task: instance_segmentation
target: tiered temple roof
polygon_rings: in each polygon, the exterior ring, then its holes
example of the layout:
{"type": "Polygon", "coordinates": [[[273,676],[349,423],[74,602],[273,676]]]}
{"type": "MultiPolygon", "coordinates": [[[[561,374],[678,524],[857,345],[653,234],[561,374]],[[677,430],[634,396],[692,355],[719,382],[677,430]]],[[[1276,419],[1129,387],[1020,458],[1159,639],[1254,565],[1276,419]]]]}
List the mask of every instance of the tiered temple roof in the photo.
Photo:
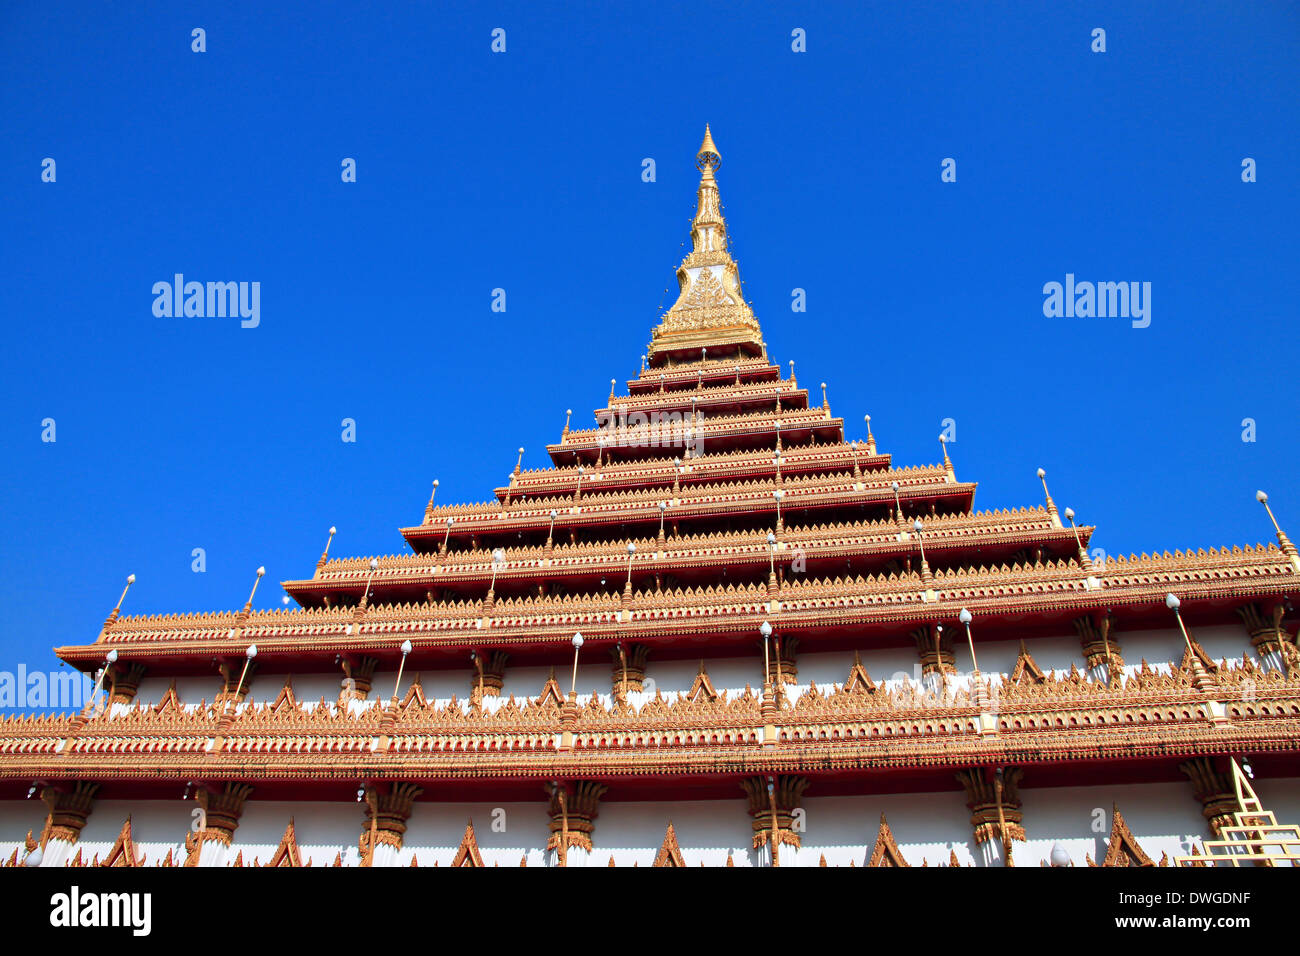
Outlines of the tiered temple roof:
{"type": "Polygon", "coordinates": [[[1285,645],[1280,668],[1216,665],[1199,651],[1157,673],[1146,666],[1125,675],[1042,674],[1027,650],[1014,674],[942,685],[937,695],[911,684],[886,689],[859,667],[838,685],[787,692],[763,673],[741,695],[714,692],[707,679],[672,701],[655,692],[635,702],[615,684],[581,704],[552,680],[535,700],[428,702],[418,678],[396,699],[363,707],[297,701],[290,680],[273,706],[232,706],[242,693],[227,677],[203,703],[176,698],[99,721],[88,714],[0,720],[0,780],[125,777],[224,780],[546,778],[566,772],[592,778],[942,769],[986,763],[1062,766],[1148,756],[1300,751],[1300,671],[1278,610],[1296,590],[1300,559],[1284,533],[1272,544],[1091,560],[1087,552],[1093,528],[1067,526],[1052,499],[1011,510],[976,511],[974,483],[959,480],[945,445],[940,463],[897,467],[872,435],[849,441],[822,388],[812,395],[768,356],[758,321],[743,298],[718,195],[719,152],[706,132],[691,250],[678,268],[679,296],[655,327],[637,376],[596,411],[596,428],[570,428],[548,447],[552,468],[521,468],[484,503],[427,504],[420,521],[401,529],[409,554],[321,558],[313,575],[282,583],[300,607],[289,610],[111,616],[94,641],[57,648],[63,661],[93,672],[115,651],[114,673],[134,664],[163,675],[234,673],[252,643],[263,673],[328,671],[339,657],[418,673],[507,653],[515,661],[564,666],[576,631],[603,660],[637,646],[666,659],[752,654],[763,623],[809,650],[844,651],[925,643],[941,623],[957,634],[962,608],[977,622],[972,644],[1097,628],[1108,628],[1170,627],[1165,595],[1178,592],[1189,625],[1271,621],[1285,645]]]}

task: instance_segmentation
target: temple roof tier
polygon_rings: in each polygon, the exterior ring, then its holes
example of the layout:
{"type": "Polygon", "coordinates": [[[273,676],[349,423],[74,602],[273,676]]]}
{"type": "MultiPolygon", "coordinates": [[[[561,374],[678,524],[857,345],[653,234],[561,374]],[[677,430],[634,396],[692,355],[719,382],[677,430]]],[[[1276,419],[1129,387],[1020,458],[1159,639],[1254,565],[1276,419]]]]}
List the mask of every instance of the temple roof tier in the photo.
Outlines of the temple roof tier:
{"type": "MultiPolygon", "coordinates": [[[[557,514],[556,523],[568,529],[619,527],[619,533],[635,534],[635,527],[659,526],[661,514],[658,503],[668,501],[668,521],[713,524],[725,519],[774,526],[777,489],[782,493],[781,511],[793,522],[807,522],[814,513],[829,521],[832,515],[861,514],[863,508],[881,512],[895,505],[894,493],[889,486],[853,480],[851,475],[774,483],[758,481],[683,489],[677,496],[629,492],[603,496],[584,494],[581,500],[561,505],[550,499],[529,500],[518,507],[491,506],[486,510],[455,515],[450,527],[445,519],[400,530],[414,551],[431,551],[450,539],[478,539],[501,547],[526,534],[546,536],[551,510],[564,511],[563,521],[557,514]]],[[[975,483],[930,480],[900,487],[899,496],[904,502],[904,514],[915,513],[908,505],[921,500],[941,513],[970,511],[976,489],[975,483]]]]}
{"type": "Polygon", "coordinates": [[[659,391],[661,387],[667,391],[694,389],[701,380],[706,387],[733,384],[738,376],[744,383],[775,382],[781,378],[781,368],[765,359],[759,360],[716,359],[650,366],[642,369],[637,378],[626,381],[629,392],[636,395],[659,391]]]}
{"type": "Polygon", "coordinates": [[[842,419],[831,416],[827,409],[817,408],[783,411],[780,416],[767,411],[703,418],[696,422],[656,423],[618,429],[614,437],[604,428],[570,430],[559,443],[547,445],[547,451],[555,463],[594,463],[602,450],[607,454],[618,453],[618,458],[640,458],[679,453],[688,448],[715,450],[774,448],[777,437],[790,444],[803,444],[816,441],[843,443],[844,424],[842,419]]]}
{"type": "Polygon", "coordinates": [[[597,594],[458,601],[332,609],[306,609],[119,617],[106,626],[96,643],[55,649],[62,659],[85,670],[100,665],[109,647],[127,658],[204,664],[224,655],[239,657],[251,642],[259,647],[259,662],[279,656],[294,661],[360,651],[388,657],[408,638],[418,653],[488,647],[564,649],[577,630],[594,646],[632,640],[658,646],[681,644],[697,652],[701,639],[725,646],[737,639],[751,643],[762,620],[812,641],[858,640],[874,633],[953,619],[964,606],[980,621],[980,639],[1016,636],[1033,620],[1067,621],[1084,613],[1120,611],[1166,624],[1165,594],[1178,592],[1186,619],[1231,620],[1232,608],[1263,598],[1280,598],[1295,592],[1298,574],[1288,554],[1271,545],[1108,561],[1103,568],[1084,569],[1074,560],[935,571],[928,582],[914,572],[801,580],[788,576],[775,591],[760,584],[634,591],[633,595],[597,594]]]}
{"type": "Polygon", "coordinates": [[[470,780],[484,777],[531,780],[572,773],[585,779],[706,778],[724,765],[730,773],[856,773],[864,784],[870,770],[942,769],[950,790],[953,765],[1011,765],[1050,768],[1068,762],[1074,775],[1086,764],[1091,782],[1126,782],[1135,761],[1165,760],[1169,773],[1187,755],[1228,754],[1277,755],[1293,764],[1300,747],[1300,677],[1242,668],[1222,675],[1238,688],[1228,696],[1227,721],[1212,721],[1207,697],[1183,672],[1159,673],[1145,669],[1114,686],[1089,682],[1076,674],[1052,674],[1040,685],[1000,685],[995,734],[980,733],[981,711],[965,688],[955,688],[945,701],[935,701],[913,684],[874,690],[814,686],[781,701],[774,718],[780,738],[774,747],[762,747],[763,705],[757,692],[668,700],[657,693],[638,704],[591,697],[583,704],[562,704],[552,696],[506,701],[494,710],[426,699],[416,683],[400,701],[355,708],[295,700],[290,691],[273,705],[182,704],[175,700],[90,720],[81,715],[7,717],[0,721],[0,781],[13,781],[15,798],[35,779],[112,780],[115,784],[186,780],[303,781],[354,788],[356,779],[470,780]],[[565,721],[573,736],[572,749],[556,748],[565,721]]]}
{"type": "MultiPolygon", "coordinates": [[[[876,471],[889,468],[891,456],[887,454],[870,454],[861,441],[856,449],[843,442],[783,448],[782,454],[782,474],[793,477],[851,470],[855,459],[861,471],[876,471]]],[[[680,483],[685,485],[774,475],[773,450],[765,449],[711,452],[681,460],[680,483]]],[[[603,490],[644,489],[672,485],[679,476],[672,456],[638,460],[605,462],[595,472],[584,465],[584,481],[593,482],[603,490]]],[[[578,476],[578,464],[569,464],[540,469],[524,469],[513,475],[510,485],[496,489],[497,498],[528,496],[572,496],[578,476]]],[[[436,506],[428,512],[431,522],[450,510],[462,507],[496,509],[496,504],[436,506]]],[[[933,470],[938,466],[916,466],[911,470],[901,469],[896,474],[910,474],[916,470],[933,470]]]]}
{"type": "Polygon", "coordinates": [[[621,414],[642,413],[678,414],[688,413],[695,407],[706,415],[718,409],[760,407],[771,411],[779,398],[785,410],[808,409],[808,392],[787,381],[778,381],[747,384],[724,383],[701,388],[646,392],[613,397],[605,407],[596,411],[598,421],[608,421],[614,412],[621,414]]]}
{"type": "MultiPolygon", "coordinates": [[[[312,579],[281,582],[286,591],[303,605],[320,606],[327,596],[333,605],[357,603],[369,582],[375,600],[393,602],[422,600],[431,588],[446,588],[467,595],[476,588],[485,592],[493,580],[500,595],[540,585],[595,590],[599,578],[620,582],[628,568],[627,540],[503,548],[501,562],[494,567],[492,552],[486,549],[416,554],[373,556],[378,566],[372,573],[370,556],[330,559],[312,579]]],[[[670,536],[661,542],[652,536],[634,540],[638,553],[653,556],[653,565],[636,567],[637,580],[648,573],[670,575],[683,584],[715,583],[721,575],[737,581],[756,574],[766,579],[771,563],[786,564],[797,551],[811,577],[835,566],[874,572],[890,562],[904,563],[918,556],[916,533],[889,518],[785,528],[771,547],[765,529],[670,536]]],[[[972,563],[1011,560],[1015,555],[1042,549],[1047,557],[1071,555],[1077,547],[1072,530],[1055,526],[1045,508],[937,516],[924,522],[925,546],[932,568],[963,559],[972,563]]],[[[1086,548],[1094,529],[1079,527],[1080,538],[1086,548]]]]}

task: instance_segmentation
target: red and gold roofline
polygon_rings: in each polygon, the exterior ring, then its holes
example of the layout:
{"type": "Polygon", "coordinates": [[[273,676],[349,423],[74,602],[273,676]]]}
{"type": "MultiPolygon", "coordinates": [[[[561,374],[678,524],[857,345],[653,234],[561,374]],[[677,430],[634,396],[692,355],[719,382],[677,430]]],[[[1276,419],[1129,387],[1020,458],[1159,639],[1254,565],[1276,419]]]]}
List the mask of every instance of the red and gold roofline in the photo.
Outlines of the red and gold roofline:
{"type": "MultiPolygon", "coordinates": [[[[671,520],[706,526],[720,518],[755,517],[768,527],[777,527],[772,493],[779,487],[783,494],[782,511],[792,524],[829,520],[825,515],[845,514],[869,508],[882,515],[896,504],[893,490],[847,476],[836,475],[813,481],[777,485],[762,482],[738,483],[709,492],[698,489],[682,489],[673,499],[671,520]]],[[[559,503],[547,499],[529,500],[517,506],[434,516],[430,523],[401,529],[401,533],[415,551],[435,551],[449,536],[459,541],[480,539],[479,546],[516,543],[507,536],[524,530],[545,537],[550,521],[549,510],[560,510],[559,503]]],[[[642,493],[605,501],[589,495],[568,506],[557,525],[575,530],[615,526],[624,538],[638,527],[659,527],[661,494],[642,493]]],[[[899,494],[905,504],[904,513],[915,517],[917,501],[935,507],[937,513],[970,512],[977,486],[974,482],[941,481],[900,488],[899,494]]]]}
{"type": "MultiPolygon", "coordinates": [[[[432,593],[440,600],[482,596],[494,582],[497,597],[564,588],[569,592],[598,592],[605,582],[623,580],[629,565],[626,540],[585,544],[503,549],[503,560],[496,565],[489,550],[347,559],[329,563],[314,579],[286,581],[281,585],[301,606],[355,605],[370,585],[373,602],[386,603],[425,601],[432,593]],[[372,573],[369,566],[372,559],[379,565],[372,573]]],[[[729,581],[765,580],[778,562],[783,577],[786,565],[798,558],[801,573],[814,578],[834,573],[849,564],[858,571],[878,572],[892,563],[906,569],[919,561],[915,534],[900,538],[899,525],[889,519],[849,526],[834,534],[822,529],[786,529],[775,544],[769,547],[766,528],[743,534],[631,539],[643,561],[633,564],[633,584],[643,587],[648,577],[675,580],[683,585],[713,585],[724,577],[729,581]]],[[[926,555],[932,569],[959,564],[977,549],[981,561],[1020,561],[1022,556],[1067,557],[1075,553],[1076,540],[1070,529],[1031,526],[982,528],[958,517],[947,516],[926,522],[926,555]]],[[[1093,529],[1079,528],[1085,548],[1093,529]]],[[[566,526],[557,524],[556,533],[562,537],[566,526]]]]}
{"type": "MultiPolygon", "coordinates": [[[[783,448],[782,472],[788,475],[808,475],[852,468],[856,459],[861,471],[882,472],[890,469],[891,455],[884,453],[868,452],[862,442],[856,447],[848,443],[839,442],[783,448]]],[[[683,485],[702,482],[721,482],[746,477],[773,476],[773,449],[714,451],[706,449],[703,454],[680,460],[684,468],[680,476],[683,485]]],[[[599,472],[601,487],[647,489],[672,485],[677,475],[676,456],[666,454],[658,458],[623,461],[603,461],[599,472]]],[[[512,494],[545,495],[567,495],[572,493],[580,465],[561,464],[541,469],[523,468],[513,475],[512,494]]],[[[906,476],[937,466],[911,466],[892,470],[897,475],[906,476]]],[[[432,513],[440,514],[447,508],[466,506],[435,506],[432,513]]],[[[497,489],[497,498],[504,498],[507,487],[497,489]]],[[[591,469],[583,465],[584,475],[591,469]]]]}
{"type": "Polygon", "coordinates": [[[892,691],[812,687],[767,715],[759,696],[748,689],[739,695],[666,700],[658,694],[639,707],[592,698],[573,712],[550,696],[520,703],[512,697],[497,711],[464,710],[458,701],[436,706],[410,691],[403,702],[356,711],[305,706],[287,694],[273,706],[245,707],[231,715],[222,704],[185,710],[176,703],[137,707],[115,717],[27,717],[0,721],[0,781],[133,779],[326,781],[333,779],[479,780],[571,777],[608,781],[648,775],[677,778],[716,774],[789,773],[812,767],[849,774],[883,770],[913,773],[928,767],[998,766],[1051,767],[1062,763],[1158,762],[1171,769],[1191,757],[1234,754],[1281,755],[1300,767],[1300,678],[1247,666],[1221,670],[1213,696],[1199,688],[1189,672],[1158,673],[1145,667],[1118,687],[1099,684],[1072,673],[1021,686],[1003,683],[990,715],[987,697],[959,689],[936,701],[910,682],[892,691]]]}
{"type": "Polygon", "coordinates": [[[121,617],[94,644],[57,648],[59,657],[87,671],[100,665],[109,646],[124,660],[143,658],[158,666],[202,665],[217,657],[239,658],[250,642],[258,644],[260,664],[332,659],[335,654],[363,652],[392,660],[402,641],[410,639],[414,649],[410,667],[420,667],[422,655],[449,660],[470,649],[496,648],[540,659],[563,655],[574,631],[581,631],[593,648],[629,640],[665,648],[701,647],[701,641],[719,650],[752,642],[762,620],[800,636],[807,647],[861,646],[869,633],[871,646],[882,646],[885,635],[956,617],[965,606],[980,620],[980,639],[992,640],[1018,636],[1035,623],[1069,632],[1072,618],[1104,611],[1155,627],[1168,627],[1164,596],[1172,590],[1183,596],[1185,619],[1198,623],[1236,622],[1236,609],[1251,601],[1279,600],[1295,592],[1297,574],[1289,557],[1271,545],[1194,555],[1113,561],[1092,572],[1097,584],[1089,583],[1087,570],[1070,561],[995,568],[942,570],[932,573],[930,589],[917,573],[802,582],[787,577],[773,595],[764,584],[681,590],[499,600],[488,609],[482,601],[335,609],[121,617]]]}
{"type": "Polygon", "coordinates": [[[642,368],[637,378],[625,381],[630,393],[637,395],[662,389],[672,392],[678,389],[691,388],[702,382],[705,387],[720,386],[739,378],[742,383],[775,382],[781,379],[781,367],[764,358],[760,360],[750,359],[720,358],[700,360],[699,353],[695,353],[690,361],[668,363],[642,368]]]}

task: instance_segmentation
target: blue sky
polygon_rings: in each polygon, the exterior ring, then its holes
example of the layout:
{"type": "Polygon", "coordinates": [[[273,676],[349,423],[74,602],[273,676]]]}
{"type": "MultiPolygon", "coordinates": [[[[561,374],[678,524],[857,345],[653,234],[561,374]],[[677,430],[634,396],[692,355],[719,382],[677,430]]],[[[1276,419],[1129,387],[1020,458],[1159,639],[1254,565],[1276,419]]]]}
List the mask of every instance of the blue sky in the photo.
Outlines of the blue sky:
{"type": "Polygon", "coordinates": [[[633,376],[686,239],[698,175],[692,161],[707,121],[724,159],[718,178],[741,273],[775,360],[795,359],[802,385],[828,381],[832,406],[858,438],[868,411],[879,443],[900,465],[935,462],[941,420],[957,420],[956,474],[980,482],[977,508],[1040,503],[1035,467],[1047,467],[1054,497],[1099,528],[1094,542],[1112,553],[1267,541],[1271,530],[1252,493],[1267,488],[1284,525],[1300,536],[1294,320],[1300,291],[1297,72],[1300,11],[1295,4],[749,4],[296,6],[285,12],[260,3],[61,5],[12,2],[0,9],[0,274],[5,292],[0,543],[0,670],[56,667],[50,646],[93,641],[128,572],[139,575],[127,612],[223,609],[242,606],[258,564],[269,570],[256,604],[279,606],[278,580],[309,576],[332,523],[335,555],[404,551],[397,527],[418,522],[435,476],[441,502],[485,500],[526,446],[525,464],[541,465],[570,405],[585,425],[615,378],[633,376]],[[194,280],[261,282],[261,322],[153,316],[151,286],[179,272],[194,280]],[[1043,317],[1043,284],[1077,278],[1152,283],[1152,321],[1043,317]],[[340,182],[342,158],[357,159],[358,182],[340,182]],[[957,182],[939,181],[943,158],[957,159],[957,182]],[[807,314],[790,311],[794,287],[807,290],[807,314]],[[1242,158],[1257,161],[1258,182],[1241,182],[1242,158]],[[507,289],[507,313],[489,310],[495,287],[507,289]],[[357,442],[341,442],[341,419],[357,421],[357,442]],[[1106,29],[1106,53],[1090,51],[1093,28],[1106,29]],[[191,52],[192,28],[206,30],[206,53],[191,52]],[[657,182],[641,181],[643,158],[657,160],[657,182]],[[792,29],[806,30],[807,53],[791,51],[792,29]],[[43,158],[56,159],[56,183],[41,182],[43,158]],[[490,52],[495,27],[506,29],[506,53],[490,52]],[[1242,418],[1256,419],[1257,441],[1242,442],[1242,418]],[[57,442],[41,442],[44,418],[55,419],[57,442]],[[206,549],[206,573],[190,570],[197,547],[206,549]]]}

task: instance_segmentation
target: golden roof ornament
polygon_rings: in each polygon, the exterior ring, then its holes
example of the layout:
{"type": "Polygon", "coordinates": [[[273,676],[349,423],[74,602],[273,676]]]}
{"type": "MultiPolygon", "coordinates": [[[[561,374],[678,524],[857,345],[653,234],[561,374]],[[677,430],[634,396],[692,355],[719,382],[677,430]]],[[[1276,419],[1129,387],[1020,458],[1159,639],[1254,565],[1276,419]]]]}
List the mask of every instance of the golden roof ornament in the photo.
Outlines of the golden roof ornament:
{"type": "Polygon", "coordinates": [[[707,348],[727,358],[754,357],[763,355],[765,351],[758,323],[742,295],[738,267],[728,251],[728,240],[715,173],[722,160],[708,125],[696,159],[701,175],[697,196],[697,209],[691,225],[692,249],[678,268],[679,296],[654,331],[649,352],[650,366],[663,365],[661,358],[672,353],[677,361],[702,361],[707,348]]]}
{"type": "Polygon", "coordinates": [[[721,158],[712,138],[709,126],[706,122],[706,129],[700,149],[697,154],[697,166],[708,175],[720,165],[721,158]]]}

